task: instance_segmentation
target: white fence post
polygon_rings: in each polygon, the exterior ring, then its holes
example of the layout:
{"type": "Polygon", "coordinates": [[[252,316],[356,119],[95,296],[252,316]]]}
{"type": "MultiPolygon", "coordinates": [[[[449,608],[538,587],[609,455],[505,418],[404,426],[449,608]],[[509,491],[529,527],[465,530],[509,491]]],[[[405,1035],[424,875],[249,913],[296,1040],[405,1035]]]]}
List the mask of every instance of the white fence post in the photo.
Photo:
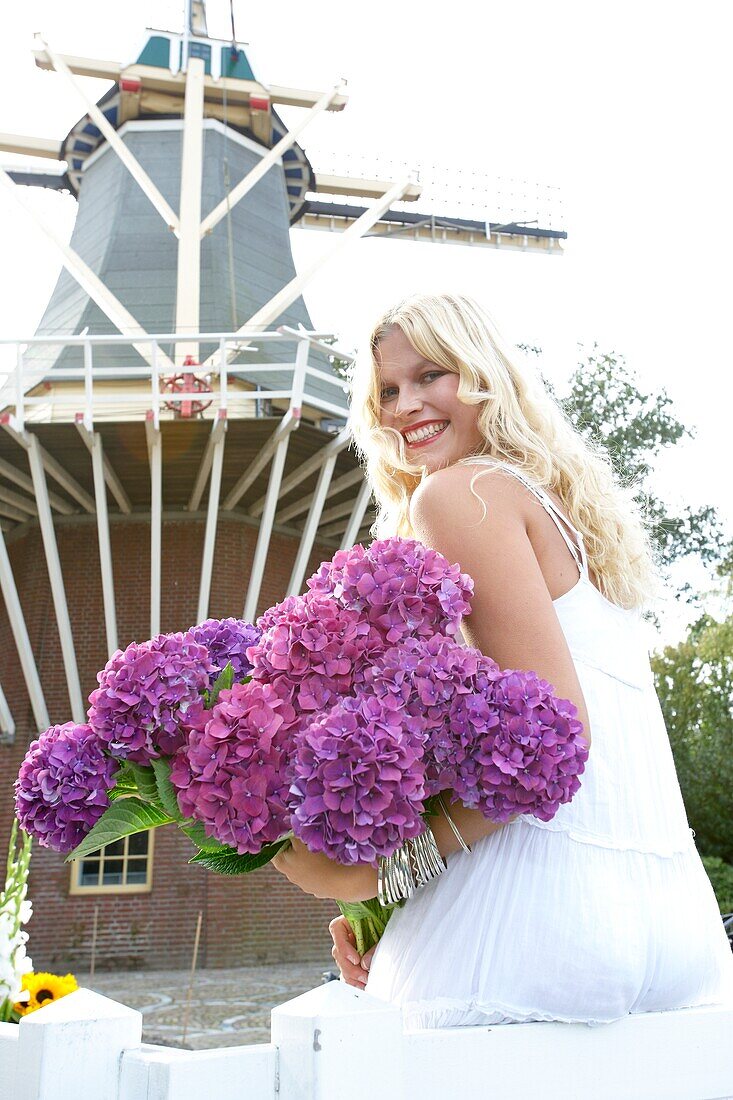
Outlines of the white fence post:
{"type": "Polygon", "coordinates": [[[402,1100],[408,1094],[404,1091],[402,1068],[403,1029],[399,1009],[339,981],[331,981],[275,1008],[272,1013],[272,1042],[279,1050],[279,1100],[337,1100],[342,1097],[351,1100],[402,1100]]]}
{"type": "Polygon", "coordinates": [[[78,1100],[82,1097],[92,1100],[114,1100],[118,1094],[120,1058],[123,1050],[141,1045],[142,1014],[86,989],[79,989],[23,1018],[19,1024],[18,1056],[15,1085],[13,1100],[78,1100]]]}

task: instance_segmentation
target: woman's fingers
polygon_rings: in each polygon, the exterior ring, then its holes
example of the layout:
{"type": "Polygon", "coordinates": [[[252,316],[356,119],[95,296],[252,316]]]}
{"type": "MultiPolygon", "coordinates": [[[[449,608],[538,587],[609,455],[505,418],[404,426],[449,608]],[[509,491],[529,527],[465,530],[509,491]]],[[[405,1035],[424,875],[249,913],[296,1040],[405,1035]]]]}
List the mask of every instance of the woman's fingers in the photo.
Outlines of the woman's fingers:
{"type": "Polygon", "coordinates": [[[364,988],[369,974],[361,965],[361,959],[356,949],[354,933],[345,917],[339,916],[330,922],[329,928],[333,941],[332,955],[338,966],[345,982],[357,988],[364,988]]]}
{"type": "Polygon", "coordinates": [[[377,945],[375,945],[367,951],[364,955],[361,960],[361,966],[367,973],[371,966],[372,959],[377,945]]]}

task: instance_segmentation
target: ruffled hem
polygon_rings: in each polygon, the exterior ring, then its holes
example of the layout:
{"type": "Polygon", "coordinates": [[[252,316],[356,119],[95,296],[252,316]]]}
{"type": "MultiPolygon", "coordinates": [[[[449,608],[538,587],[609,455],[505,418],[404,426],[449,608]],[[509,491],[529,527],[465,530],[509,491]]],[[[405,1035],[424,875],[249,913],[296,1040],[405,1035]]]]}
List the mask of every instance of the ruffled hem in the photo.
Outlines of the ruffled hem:
{"type": "MultiPolygon", "coordinates": [[[[460,1026],[498,1026],[503,1024],[536,1022],[582,1024],[592,1027],[614,1023],[633,1015],[651,1014],[645,1010],[631,1011],[601,1019],[585,1016],[573,1016],[543,1012],[538,1010],[524,1010],[496,1000],[488,1002],[474,997],[467,999],[438,998],[427,1000],[406,1002],[401,1007],[404,1027],[409,1030],[420,1030],[460,1026]],[[466,1022],[446,1022],[446,1016],[460,1014],[467,1016],[466,1022]],[[470,1018],[477,1014],[487,1017],[485,1022],[470,1018]]],[[[668,1012],[728,1004],[723,1000],[716,998],[653,1012],[668,1012]]]]}
{"type": "Polygon", "coordinates": [[[635,852],[640,854],[657,856],[661,858],[671,858],[678,855],[689,854],[696,851],[693,830],[689,828],[687,842],[681,845],[673,846],[642,847],[637,844],[615,842],[610,838],[588,832],[577,826],[562,824],[555,821],[546,822],[528,815],[522,815],[511,827],[521,822],[530,827],[554,833],[562,833],[575,842],[614,851],[635,852]]]}

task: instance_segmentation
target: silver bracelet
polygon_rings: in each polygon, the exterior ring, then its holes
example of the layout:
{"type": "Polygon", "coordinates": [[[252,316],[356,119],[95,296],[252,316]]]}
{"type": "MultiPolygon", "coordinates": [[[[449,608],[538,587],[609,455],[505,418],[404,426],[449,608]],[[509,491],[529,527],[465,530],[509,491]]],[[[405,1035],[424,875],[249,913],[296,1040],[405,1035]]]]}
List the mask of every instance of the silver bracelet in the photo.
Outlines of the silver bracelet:
{"type": "Polygon", "coordinates": [[[378,865],[378,899],[381,905],[388,906],[410,897],[416,889],[440,875],[446,867],[431,828],[426,822],[424,831],[412,840],[407,840],[398,850],[388,857],[380,857],[378,865]]]}
{"type": "Polygon", "coordinates": [[[438,801],[442,811],[462,850],[470,854],[472,849],[463,838],[446,807],[442,793],[438,795],[438,801]]]}

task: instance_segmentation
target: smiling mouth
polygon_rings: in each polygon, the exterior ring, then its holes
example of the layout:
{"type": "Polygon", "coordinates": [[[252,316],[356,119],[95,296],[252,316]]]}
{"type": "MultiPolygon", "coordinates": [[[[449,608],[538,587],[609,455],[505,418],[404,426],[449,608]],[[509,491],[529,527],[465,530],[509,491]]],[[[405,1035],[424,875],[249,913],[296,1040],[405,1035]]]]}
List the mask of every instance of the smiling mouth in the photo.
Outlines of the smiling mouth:
{"type": "Polygon", "coordinates": [[[412,447],[419,447],[427,445],[437,438],[441,436],[449,425],[449,421],[445,421],[429,425],[414,432],[405,432],[403,433],[407,446],[412,447]]]}

